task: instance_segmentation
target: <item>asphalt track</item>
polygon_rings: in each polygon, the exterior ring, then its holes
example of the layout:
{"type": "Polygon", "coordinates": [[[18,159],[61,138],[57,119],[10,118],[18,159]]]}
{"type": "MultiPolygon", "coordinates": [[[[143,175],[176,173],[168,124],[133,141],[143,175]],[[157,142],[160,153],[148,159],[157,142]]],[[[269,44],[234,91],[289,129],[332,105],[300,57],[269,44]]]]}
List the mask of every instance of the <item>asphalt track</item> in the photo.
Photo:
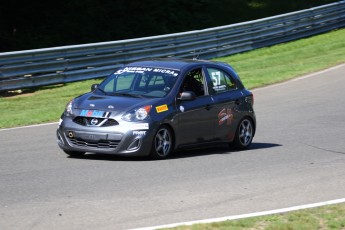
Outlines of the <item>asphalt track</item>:
{"type": "Polygon", "coordinates": [[[13,129],[0,130],[0,229],[126,229],[161,225],[173,223],[265,211],[343,198],[345,194],[345,64],[325,71],[294,81],[254,90],[258,126],[252,149],[247,151],[235,151],[222,146],[199,150],[187,151],[176,154],[172,159],[158,161],[98,155],[89,155],[84,159],[69,158],[58,149],[55,140],[56,124],[13,129]]]}

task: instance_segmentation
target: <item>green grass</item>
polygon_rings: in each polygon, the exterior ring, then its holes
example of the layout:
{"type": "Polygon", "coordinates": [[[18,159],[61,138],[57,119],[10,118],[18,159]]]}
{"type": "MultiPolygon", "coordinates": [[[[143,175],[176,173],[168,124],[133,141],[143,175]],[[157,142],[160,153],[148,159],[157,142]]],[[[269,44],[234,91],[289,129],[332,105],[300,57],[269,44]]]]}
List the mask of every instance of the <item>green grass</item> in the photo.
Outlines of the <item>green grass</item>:
{"type": "Polygon", "coordinates": [[[215,60],[226,62],[231,64],[240,76],[247,88],[252,88],[259,87],[283,81],[309,73],[324,69],[345,62],[345,29],[335,31],[305,39],[298,40],[290,43],[281,44],[244,53],[216,59],[215,60]]]}
{"type": "Polygon", "coordinates": [[[89,91],[93,83],[98,83],[100,80],[89,80],[81,82],[55,86],[43,87],[36,90],[26,90],[22,93],[10,93],[5,96],[0,98],[0,108],[2,108],[0,114],[0,128],[12,127],[56,121],[58,121],[61,114],[63,112],[66,105],[70,100],[76,96],[89,91]]]}
{"type": "MultiPolygon", "coordinates": [[[[345,62],[345,29],[342,29],[309,38],[243,53],[216,59],[221,61],[230,63],[239,74],[246,87],[250,89],[266,85],[283,81],[309,73],[328,68],[345,62]]],[[[74,97],[89,91],[92,84],[101,81],[98,79],[47,87],[43,87],[33,90],[24,90],[24,93],[14,93],[7,95],[0,95],[0,128],[4,128],[49,122],[58,121],[60,116],[63,111],[66,104],[74,97]]]]}
{"type": "Polygon", "coordinates": [[[184,226],[173,228],[169,228],[164,230],[226,230],[243,230],[245,229],[256,230],[313,230],[321,229],[322,230],[335,229],[333,230],[345,229],[345,204],[338,204],[336,205],[325,206],[318,208],[308,209],[297,211],[280,214],[249,218],[237,220],[220,222],[209,224],[197,224],[189,226],[184,226]]]}

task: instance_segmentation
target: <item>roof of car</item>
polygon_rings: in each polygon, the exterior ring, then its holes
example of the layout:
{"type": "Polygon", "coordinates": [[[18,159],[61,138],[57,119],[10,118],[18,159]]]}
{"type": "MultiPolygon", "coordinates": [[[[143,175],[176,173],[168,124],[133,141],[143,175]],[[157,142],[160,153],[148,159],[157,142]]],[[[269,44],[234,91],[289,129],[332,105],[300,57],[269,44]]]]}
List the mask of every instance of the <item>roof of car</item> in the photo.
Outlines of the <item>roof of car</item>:
{"type": "Polygon", "coordinates": [[[196,65],[203,63],[216,64],[226,65],[228,64],[218,62],[214,62],[206,60],[183,59],[171,58],[159,58],[157,59],[149,59],[133,62],[126,65],[127,66],[134,66],[149,67],[153,67],[166,68],[180,70],[187,66],[196,65]]]}

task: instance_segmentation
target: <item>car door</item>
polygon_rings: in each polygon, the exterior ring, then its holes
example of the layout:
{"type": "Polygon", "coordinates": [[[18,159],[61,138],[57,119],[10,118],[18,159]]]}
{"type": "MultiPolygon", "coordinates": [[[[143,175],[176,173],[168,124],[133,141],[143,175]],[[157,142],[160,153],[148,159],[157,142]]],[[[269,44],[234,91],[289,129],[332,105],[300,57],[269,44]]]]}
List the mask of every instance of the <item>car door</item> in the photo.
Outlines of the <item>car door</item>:
{"type": "Polygon", "coordinates": [[[213,122],[214,124],[214,138],[217,140],[228,141],[232,141],[235,135],[236,130],[240,117],[240,113],[238,109],[241,103],[242,94],[240,89],[235,80],[230,73],[224,70],[214,66],[206,66],[206,72],[207,80],[209,87],[209,92],[212,97],[214,101],[214,109],[217,114],[214,118],[213,122]]]}
{"type": "MultiPolygon", "coordinates": [[[[176,131],[176,145],[184,145],[208,142],[213,140],[213,136],[214,124],[210,122],[213,118],[213,106],[214,102],[212,97],[208,93],[205,83],[205,75],[203,70],[200,66],[200,68],[193,69],[186,74],[183,82],[181,86],[179,94],[185,91],[192,91],[196,94],[196,98],[192,100],[183,101],[176,99],[176,105],[178,113],[176,118],[178,123],[176,131]],[[199,81],[199,86],[197,84],[190,88],[186,87],[185,83],[189,80],[186,79],[189,77],[195,77],[195,80],[199,81]]],[[[177,99],[179,96],[177,94],[177,99]]]]}

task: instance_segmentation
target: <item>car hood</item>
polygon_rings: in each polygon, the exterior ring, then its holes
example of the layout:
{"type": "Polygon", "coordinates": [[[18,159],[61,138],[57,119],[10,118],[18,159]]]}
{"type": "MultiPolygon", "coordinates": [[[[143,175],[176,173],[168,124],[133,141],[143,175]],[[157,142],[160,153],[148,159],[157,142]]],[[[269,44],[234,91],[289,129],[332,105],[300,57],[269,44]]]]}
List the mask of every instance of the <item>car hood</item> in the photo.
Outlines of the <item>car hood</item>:
{"type": "Polygon", "coordinates": [[[87,109],[107,111],[116,112],[115,114],[126,112],[135,108],[148,105],[153,105],[162,98],[139,98],[120,96],[108,96],[98,95],[93,93],[89,93],[79,97],[75,99],[74,104],[74,108],[79,109],[87,109]]]}

